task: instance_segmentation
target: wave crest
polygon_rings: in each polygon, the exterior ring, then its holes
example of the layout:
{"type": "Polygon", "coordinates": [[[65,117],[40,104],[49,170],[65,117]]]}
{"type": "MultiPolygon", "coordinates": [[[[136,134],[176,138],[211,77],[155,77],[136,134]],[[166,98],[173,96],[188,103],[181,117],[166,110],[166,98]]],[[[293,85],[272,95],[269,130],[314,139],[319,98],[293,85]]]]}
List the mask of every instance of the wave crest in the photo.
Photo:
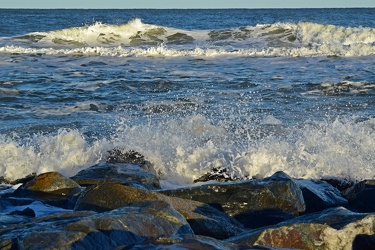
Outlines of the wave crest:
{"type": "Polygon", "coordinates": [[[253,26],[219,30],[184,30],[142,23],[141,19],[135,19],[125,24],[117,25],[111,25],[96,23],[90,26],[76,27],[56,31],[31,33],[24,36],[13,39],[11,44],[5,44],[0,48],[0,52],[7,53],[18,53],[65,54],[77,54],[107,56],[155,56],[159,55],[167,57],[180,56],[206,56],[210,57],[223,55],[238,56],[359,56],[375,55],[375,29],[360,27],[355,28],[304,22],[295,24],[286,23],[260,24],[253,26]],[[20,39],[28,42],[25,48],[24,41],[20,46],[16,41],[20,39]]]}

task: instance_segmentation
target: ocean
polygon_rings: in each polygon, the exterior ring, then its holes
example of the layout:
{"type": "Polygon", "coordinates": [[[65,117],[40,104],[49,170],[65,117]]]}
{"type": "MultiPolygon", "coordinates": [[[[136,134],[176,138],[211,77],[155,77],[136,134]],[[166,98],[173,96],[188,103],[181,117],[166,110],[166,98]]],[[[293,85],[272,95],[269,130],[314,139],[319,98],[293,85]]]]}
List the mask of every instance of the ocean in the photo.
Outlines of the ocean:
{"type": "Polygon", "coordinates": [[[240,179],[264,178],[280,170],[295,178],[324,178],[329,177],[359,180],[375,178],[375,9],[262,9],[158,10],[154,9],[110,10],[68,9],[47,10],[41,9],[0,9],[0,175],[12,181],[30,174],[57,171],[67,176],[73,176],[79,171],[106,159],[109,149],[136,150],[154,165],[165,188],[192,185],[193,180],[214,169],[224,169],[229,177],[240,179]]]}

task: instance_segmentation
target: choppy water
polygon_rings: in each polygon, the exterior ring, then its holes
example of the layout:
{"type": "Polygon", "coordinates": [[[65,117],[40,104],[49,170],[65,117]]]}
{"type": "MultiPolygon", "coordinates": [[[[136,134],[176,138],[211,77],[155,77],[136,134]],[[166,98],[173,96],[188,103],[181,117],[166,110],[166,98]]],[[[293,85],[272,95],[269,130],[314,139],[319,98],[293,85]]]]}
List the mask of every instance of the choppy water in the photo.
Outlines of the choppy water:
{"type": "Polygon", "coordinates": [[[164,180],[164,185],[185,185],[215,167],[226,167],[231,175],[241,178],[263,177],[282,170],[294,177],[317,178],[328,176],[358,179],[373,178],[375,162],[375,30],[374,9],[222,10],[3,10],[0,18],[0,175],[13,180],[34,172],[59,171],[69,176],[104,159],[108,151],[116,146],[139,151],[154,164],[164,180]]]}

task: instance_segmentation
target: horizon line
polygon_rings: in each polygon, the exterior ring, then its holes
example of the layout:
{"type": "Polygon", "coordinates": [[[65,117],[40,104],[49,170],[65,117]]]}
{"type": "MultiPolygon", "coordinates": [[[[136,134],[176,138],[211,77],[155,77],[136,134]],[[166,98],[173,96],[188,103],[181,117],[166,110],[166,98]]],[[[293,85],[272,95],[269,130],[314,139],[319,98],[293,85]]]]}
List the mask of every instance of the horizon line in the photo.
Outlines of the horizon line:
{"type": "Polygon", "coordinates": [[[138,8],[103,8],[95,7],[91,8],[83,7],[49,7],[45,8],[41,7],[0,7],[0,9],[47,9],[45,10],[52,9],[77,9],[96,10],[94,9],[103,10],[126,10],[124,9],[131,10],[148,10],[152,9],[157,10],[202,10],[209,9],[213,10],[230,9],[354,9],[369,8],[367,9],[375,8],[375,6],[373,7],[218,7],[210,8],[212,7],[204,8],[195,7],[189,8],[154,8],[156,7],[151,8],[141,7],[143,8],[136,7],[138,8]]]}

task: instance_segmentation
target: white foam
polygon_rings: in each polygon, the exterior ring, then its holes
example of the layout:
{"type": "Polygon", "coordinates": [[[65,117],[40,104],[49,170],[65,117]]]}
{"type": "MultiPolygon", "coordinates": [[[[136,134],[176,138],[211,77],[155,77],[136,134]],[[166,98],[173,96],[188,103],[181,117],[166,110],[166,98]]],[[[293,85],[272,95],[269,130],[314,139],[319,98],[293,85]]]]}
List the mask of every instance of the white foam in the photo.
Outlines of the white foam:
{"type": "Polygon", "coordinates": [[[82,134],[76,130],[72,130],[60,129],[56,135],[44,135],[38,134],[22,140],[5,136],[0,136],[0,157],[2,160],[0,163],[0,175],[12,180],[18,179],[26,176],[32,173],[38,174],[50,171],[57,171],[65,175],[70,176],[75,174],[80,170],[88,167],[96,163],[101,159],[103,150],[106,146],[106,140],[100,140],[90,144],[87,142],[82,134]]]}
{"type": "Polygon", "coordinates": [[[193,116],[180,121],[174,120],[167,123],[144,126],[128,127],[120,130],[118,140],[127,142],[127,147],[136,149],[144,154],[154,163],[157,170],[163,173],[165,179],[171,181],[171,185],[192,183],[192,180],[208,172],[214,167],[226,167],[231,175],[241,178],[262,177],[270,176],[277,171],[282,170],[294,177],[301,178],[319,178],[330,176],[358,179],[373,178],[375,171],[375,146],[375,131],[371,124],[375,123],[374,119],[361,123],[356,123],[351,119],[336,120],[332,122],[323,122],[312,125],[307,124],[301,129],[292,129],[287,136],[271,135],[262,139],[249,139],[244,144],[237,141],[247,137],[243,134],[234,138],[222,127],[213,125],[203,116],[193,116]]]}
{"type": "Polygon", "coordinates": [[[17,89],[3,88],[0,87],[0,95],[18,95],[20,93],[17,89]]]}
{"type": "Polygon", "coordinates": [[[304,22],[295,24],[287,23],[264,24],[227,30],[184,30],[142,23],[141,19],[136,19],[126,24],[118,25],[110,25],[99,23],[89,26],[71,28],[48,32],[31,33],[24,37],[42,36],[43,38],[37,42],[31,43],[29,47],[18,46],[17,42],[0,47],[0,53],[42,54],[55,55],[61,54],[130,57],[142,56],[149,57],[171,57],[194,56],[205,57],[228,56],[277,56],[281,57],[320,56],[364,56],[375,55],[375,29],[362,27],[345,27],[304,22]],[[181,45],[178,41],[185,37],[190,37],[181,45]],[[177,36],[177,45],[169,40],[177,36]]]}
{"type": "MultiPolygon", "coordinates": [[[[81,170],[97,163],[106,155],[107,151],[117,146],[138,151],[154,164],[156,171],[160,173],[164,186],[178,186],[191,185],[195,179],[210,171],[215,167],[227,168],[229,175],[239,178],[265,177],[281,170],[295,178],[311,178],[334,177],[361,180],[375,177],[375,118],[362,122],[356,122],[354,118],[343,118],[330,121],[307,123],[303,126],[298,128],[292,127],[280,134],[271,133],[262,137],[247,134],[243,129],[238,131],[228,131],[225,127],[213,124],[209,119],[201,115],[196,115],[183,118],[169,118],[158,120],[150,118],[147,124],[131,124],[127,117],[118,121],[112,139],[100,139],[87,141],[80,131],[60,129],[57,134],[37,135],[33,136],[26,141],[2,136],[0,140],[0,176],[4,176],[9,179],[15,179],[23,177],[33,172],[40,173],[50,171],[58,171],[68,176],[72,176],[81,170]]],[[[272,126],[279,126],[278,121],[269,116],[272,126]]]]}

